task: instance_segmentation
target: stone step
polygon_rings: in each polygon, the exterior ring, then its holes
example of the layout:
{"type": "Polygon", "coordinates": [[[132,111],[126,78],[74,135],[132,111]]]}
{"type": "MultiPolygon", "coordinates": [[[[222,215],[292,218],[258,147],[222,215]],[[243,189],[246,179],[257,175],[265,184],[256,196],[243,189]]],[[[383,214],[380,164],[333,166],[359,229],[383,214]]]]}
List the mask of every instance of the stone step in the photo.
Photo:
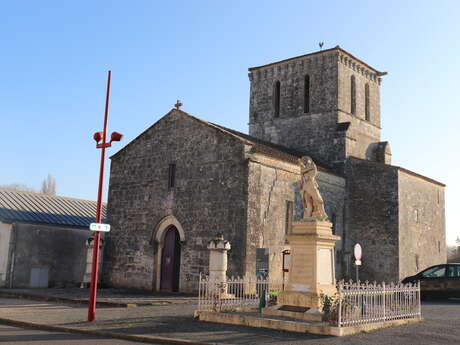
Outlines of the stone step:
{"type": "Polygon", "coordinates": [[[223,312],[201,311],[195,311],[195,317],[201,321],[228,324],[260,328],[267,328],[276,330],[293,332],[335,336],[342,336],[356,334],[364,331],[366,332],[382,328],[409,324],[422,321],[422,318],[416,318],[373,323],[367,324],[362,324],[346,327],[338,327],[330,326],[328,322],[312,321],[308,321],[300,320],[284,316],[276,316],[263,314],[255,312],[223,312]]]}
{"type": "Polygon", "coordinates": [[[273,307],[263,308],[260,312],[264,315],[286,317],[295,320],[309,321],[313,321],[322,322],[322,315],[319,311],[315,311],[309,308],[296,307],[286,306],[277,306],[274,309],[273,307]]]}
{"type": "Polygon", "coordinates": [[[203,321],[239,325],[262,328],[267,328],[286,331],[326,335],[337,335],[339,334],[334,334],[332,329],[337,327],[330,327],[328,323],[324,322],[299,320],[284,316],[278,316],[266,315],[259,313],[254,313],[232,312],[225,313],[202,311],[200,311],[195,314],[198,319],[203,321]]]}

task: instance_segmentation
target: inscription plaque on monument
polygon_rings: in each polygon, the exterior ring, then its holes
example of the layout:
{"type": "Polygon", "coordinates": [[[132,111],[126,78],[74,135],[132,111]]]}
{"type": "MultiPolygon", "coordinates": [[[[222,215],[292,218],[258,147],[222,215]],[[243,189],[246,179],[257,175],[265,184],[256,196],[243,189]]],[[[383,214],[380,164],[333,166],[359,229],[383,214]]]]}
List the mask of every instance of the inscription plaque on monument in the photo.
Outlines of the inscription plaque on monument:
{"type": "Polygon", "coordinates": [[[303,281],[312,275],[312,269],[313,267],[311,263],[311,258],[306,251],[300,251],[295,253],[292,261],[292,265],[296,267],[295,271],[291,273],[292,277],[292,281],[303,281]]]}
{"type": "Polygon", "coordinates": [[[332,271],[333,263],[333,253],[331,249],[323,248],[318,248],[318,259],[317,263],[318,267],[318,284],[333,284],[333,269],[332,271]]]}

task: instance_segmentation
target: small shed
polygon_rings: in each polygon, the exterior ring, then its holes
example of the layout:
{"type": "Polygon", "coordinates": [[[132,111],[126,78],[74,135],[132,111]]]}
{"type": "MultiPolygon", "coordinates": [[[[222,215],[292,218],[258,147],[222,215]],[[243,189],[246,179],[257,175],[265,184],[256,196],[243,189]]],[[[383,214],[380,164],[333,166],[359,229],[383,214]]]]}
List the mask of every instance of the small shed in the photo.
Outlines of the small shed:
{"type": "MultiPolygon", "coordinates": [[[[0,188],[0,287],[21,288],[64,287],[78,286],[83,280],[86,268],[87,242],[92,235],[88,224],[95,221],[96,202],[72,198],[12,190],[0,188]]],[[[105,218],[105,205],[103,205],[103,218],[105,218]]]]}

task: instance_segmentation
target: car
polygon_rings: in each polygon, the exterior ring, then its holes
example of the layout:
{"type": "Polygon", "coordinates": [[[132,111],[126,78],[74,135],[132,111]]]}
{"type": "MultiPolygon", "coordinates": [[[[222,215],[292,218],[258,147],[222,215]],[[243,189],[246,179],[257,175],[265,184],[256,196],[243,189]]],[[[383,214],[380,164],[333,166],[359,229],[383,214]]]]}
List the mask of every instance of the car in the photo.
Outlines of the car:
{"type": "Polygon", "coordinates": [[[266,269],[260,269],[256,271],[256,278],[259,280],[264,280],[268,278],[268,270],[266,269]]]}
{"type": "Polygon", "coordinates": [[[413,283],[420,281],[421,294],[423,298],[429,297],[438,298],[445,298],[456,297],[460,298],[460,263],[451,263],[447,264],[443,264],[432,266],[424,270],[413,276],[406,277],[402,280],[402,284],[413,283]]]}

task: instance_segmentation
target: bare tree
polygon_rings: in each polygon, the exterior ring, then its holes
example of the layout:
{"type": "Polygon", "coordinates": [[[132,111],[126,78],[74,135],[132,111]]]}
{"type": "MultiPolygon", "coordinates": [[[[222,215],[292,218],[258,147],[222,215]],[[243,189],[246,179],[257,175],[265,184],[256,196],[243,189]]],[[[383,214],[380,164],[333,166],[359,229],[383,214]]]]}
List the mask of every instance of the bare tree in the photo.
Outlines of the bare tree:
{"type": "Polygon", "coordinates": [[[43,180],[41,191],[41,193],[49,195],[56,195],[56,185],[54,177],[50,174],[48,174],[47,178],[43,180]]]}
{"type": "Polygon", "coordinates": [[[452,245],[448,246],[447,251],[447,258],[448,262],[460,262],[460,239],[458,236],[456,240],[456,245],[452,245]]]}
{"type": "Polygon", "coordinates": [[[16,191],[21,191],[37,193],[35,189],[24,184],[12,183],[13,184],[4,185],[0,186],[0,188],[3,188],[16,191]]]}

